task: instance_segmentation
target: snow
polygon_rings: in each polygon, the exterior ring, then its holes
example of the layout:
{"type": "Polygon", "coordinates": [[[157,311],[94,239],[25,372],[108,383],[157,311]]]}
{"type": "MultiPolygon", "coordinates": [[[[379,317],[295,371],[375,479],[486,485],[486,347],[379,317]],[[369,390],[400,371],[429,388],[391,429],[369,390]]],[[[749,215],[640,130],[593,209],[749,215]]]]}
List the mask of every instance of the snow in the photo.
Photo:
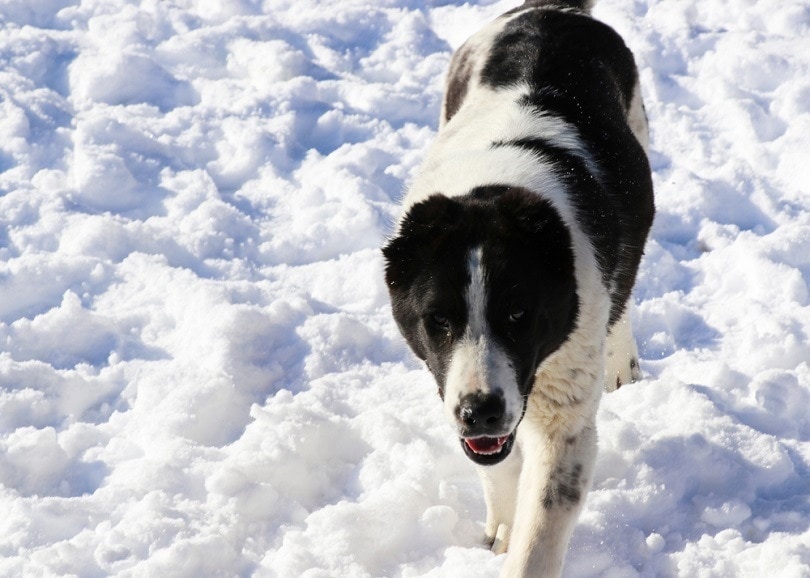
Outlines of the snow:
{"type": "MultiPolygon", "coordinates": [[[[480,25],[518,2],[245,0],[0,0],[0,487],[0,576],[63,576],[494,577],[504,560],[480,546],[485,511],[477,477],[446,425],[431,377],[410,353],[391,319],[379,248],[392,229],[400,196],[435,134],[444,72],[452,50],[480,25]]],[[[596,14],[621,32],[637,56],[648,113],[658,213],[635,293],[634,320],[645,379],[604,397],[599,416],[600,446],[596,478],[571,543],[565,574],[572,577],[693,576],[810,577],[810,148],[810,9],[803,0],[598,0],[596,14]]]]}

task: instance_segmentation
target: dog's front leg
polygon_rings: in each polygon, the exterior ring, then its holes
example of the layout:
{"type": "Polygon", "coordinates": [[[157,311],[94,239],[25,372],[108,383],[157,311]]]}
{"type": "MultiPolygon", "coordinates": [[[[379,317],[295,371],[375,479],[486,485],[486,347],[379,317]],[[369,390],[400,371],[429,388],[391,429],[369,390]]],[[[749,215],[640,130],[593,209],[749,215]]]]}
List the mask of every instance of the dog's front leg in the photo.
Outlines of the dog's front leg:
{"type": "Polygon", "coordinates": [[[501,463],[491,466],[477,466],[478,474],[483,486],[487,511],[485,534],[486,542],[495,554],[501,554],[507,551],[514,521],[519,479],[522,462],[522,457],[519,444],[515,444],[512,453],[501,463]]]}
{"type": "Polygon", "coordinates": [[[569,540],[591,482],[596,454],[596,436],[595,421],[592,417],[586,426],[574,434],[550,435],[542,429],[523,426],[520,439],[523,452],[523,467],[519,481],[518,503],[509,551],[501,573],[501,578],[520,578],[525,577],[544,578],[560,576],[569,540]]]}

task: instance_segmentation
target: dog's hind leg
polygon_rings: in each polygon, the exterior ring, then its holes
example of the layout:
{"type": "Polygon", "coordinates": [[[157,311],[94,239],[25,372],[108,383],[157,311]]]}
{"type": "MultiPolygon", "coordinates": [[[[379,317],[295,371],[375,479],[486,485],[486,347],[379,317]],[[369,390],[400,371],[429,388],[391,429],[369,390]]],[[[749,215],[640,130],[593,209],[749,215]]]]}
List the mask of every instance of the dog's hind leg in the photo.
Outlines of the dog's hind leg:
{"type": "Polygon", "coordinates": [[[634,86],[631,100],[629,108],[627,112],[627,121],[630,128],[643,148],[645,153],[649,156],[649,135],[648,122],[641,94],[641,88],[638,79],[634,86]]]}
{"type": "Polygon", "coordinates": [[[609,392],[614,391],[624,384],[638,380],[641,376],[638,364],[638,352],[636,342],[633,335],[630,319],[630,304],[629,302],[623,314],[611,329],[606,341],[606,369],[605,390],[609,392]]]}
{"type": "Polygon", "coordinates": [[[514,518],[519,479],[522,463],[522,455],[517,442],[511,454],[502,462],[493,466],[477,466],[477,470],[483,486],[487,511],[485,533],[485,539],[487,544],[496,555],[507,551],[514,518]]]}

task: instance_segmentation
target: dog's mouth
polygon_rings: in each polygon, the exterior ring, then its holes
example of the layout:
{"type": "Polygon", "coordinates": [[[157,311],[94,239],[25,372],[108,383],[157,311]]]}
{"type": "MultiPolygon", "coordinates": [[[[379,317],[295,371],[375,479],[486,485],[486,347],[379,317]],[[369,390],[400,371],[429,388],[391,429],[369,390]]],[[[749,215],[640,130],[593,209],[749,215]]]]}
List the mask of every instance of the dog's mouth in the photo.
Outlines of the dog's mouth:
{"type": "Polygon", "coordinates": [[[490,437],[460,438],[461,443],[465,453],[472,461],[480,465],[493,465],[499,463],[509,455],[512,450],[515,439],[515,433],[513,432],[505,436],[499,437],[490,437]]]}

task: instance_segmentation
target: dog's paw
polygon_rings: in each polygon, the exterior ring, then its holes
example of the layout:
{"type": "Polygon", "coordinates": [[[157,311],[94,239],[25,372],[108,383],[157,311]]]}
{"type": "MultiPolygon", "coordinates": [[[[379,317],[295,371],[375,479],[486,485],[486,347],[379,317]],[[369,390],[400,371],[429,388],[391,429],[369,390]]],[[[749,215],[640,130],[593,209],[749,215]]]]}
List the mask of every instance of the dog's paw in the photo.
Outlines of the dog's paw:
{"type": "Polygon", "coordinates": [[[612,328],[606,340],[605,377],[605,390],[609,392],[619,389],[622,385],[639,380],[641,376],[638,360],[638,349],[631,328],[628,311],[626,310],[620,319],[612,328]]]}
{"type": "Polygon", "coordinates": [[[486,535],[485,542],[489,549],[496,555],[506,553],[508,546],[510,534],[510,528],[505,524],[500,524],[494,536],[486,535]]]}
{"type": "Polygon", "coordinates": [[[609,351],[607,362],[605,388],[608,392],[615,391],[625,384],[634,382],[639,380],[641,376],[637,357],[633,356],[623,356],[623,358],[618,359],[612,356],[609,351]]]}

